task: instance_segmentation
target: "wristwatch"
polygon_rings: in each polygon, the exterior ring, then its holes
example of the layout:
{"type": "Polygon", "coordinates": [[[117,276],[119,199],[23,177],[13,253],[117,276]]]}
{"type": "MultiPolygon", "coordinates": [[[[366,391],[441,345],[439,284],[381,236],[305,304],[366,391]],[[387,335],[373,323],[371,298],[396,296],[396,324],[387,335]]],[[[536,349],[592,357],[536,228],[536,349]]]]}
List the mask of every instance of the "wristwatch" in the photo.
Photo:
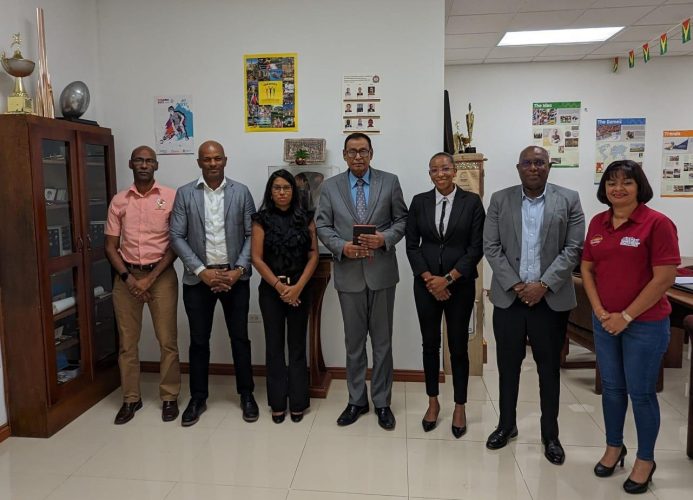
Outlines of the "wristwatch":
{"type": "Polygon", "coordinates": [[[128,278],[130,275],[130,274],[127,270],[119,274],[120,278],[123,282],[126,282],[128,278]]]}
{"type": "Polygon", "coordinates": [[[549,285],[542,281],[539,282],[542,287],[546,289],[549,289],[549,285]]]}
{"type": "Polygon", "coordinates": [[[239,265],[234,267],[234,270],[239,270],[240,272],[240,276],[243,276],[247,271],[245,267],[239,265]]]}
{"type": "Polygon", "coordinates": [[[450,273],[448,273],[443,277],[446,279],[447,283],[448,286],[454,283],[455,280],[454,279],[450,273]]]}

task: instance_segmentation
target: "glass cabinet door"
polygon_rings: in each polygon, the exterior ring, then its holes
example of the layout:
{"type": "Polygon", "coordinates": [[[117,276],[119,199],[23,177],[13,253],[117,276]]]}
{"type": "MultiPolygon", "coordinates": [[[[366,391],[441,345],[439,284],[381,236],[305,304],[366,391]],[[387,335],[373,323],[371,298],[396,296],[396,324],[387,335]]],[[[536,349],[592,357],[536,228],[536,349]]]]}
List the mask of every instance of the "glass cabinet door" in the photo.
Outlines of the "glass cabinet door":
{"type": "Polygon", "coordinates": [[[76,249],[75,226],[75,211],[70,164],[70,142],[66,141],[43,139],[42,144],[42,158],[44,195],[46,214],[46,226],[48,245],[48,258],[56,258],[72,254],[76,249]]]}
{"type": "Polygon", "coordinates": [[[93,362],[96,368],[110,366],[115,362],[118,350],[118,339],[112,299],[113,276],[111,266],[105,254],[105,230],[108,213],[108,205],[113,194],[109,177],[109,163],[112,159],[110,144],[100,144],[90,141],[91,137],[86,137],[82,148],[84,169],[83,178],[85,195],[83,199],[86,203],[84,211],[85,217],[87,256],[89,264],[89,275],[92,298],[90,307],[92,332],[92,350],[93,362]]]}

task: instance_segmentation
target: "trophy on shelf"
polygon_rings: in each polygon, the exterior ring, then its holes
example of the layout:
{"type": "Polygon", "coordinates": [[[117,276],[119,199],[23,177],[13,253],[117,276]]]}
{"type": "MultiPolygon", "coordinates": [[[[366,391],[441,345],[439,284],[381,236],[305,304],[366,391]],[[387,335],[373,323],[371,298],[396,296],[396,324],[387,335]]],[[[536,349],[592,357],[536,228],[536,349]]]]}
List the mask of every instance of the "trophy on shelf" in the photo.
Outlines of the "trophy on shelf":
{"type": "Polygon", "coordinates": [[[7,58],[3,50],[0,59],[3,67],[8,74],[15,77],[15,84],[13,92],[7,98],[8,105],[7,114],[33,114],[33,102],[24,88],[22,78],[28,76],[33,72],[35,65],[33,61],[23,58],[21,51],[21,38],[19,33],[13,34],[13,41],[10,47],[14,47],[14,53],[11,58],[7,58]]]}
{"type": "Polygon", "coordinates": [[[474,123],[474,113],[472,109],[471,103],[469,103],[468,108],[469,112],[465,115],[465,119],[467,128],[468,135],[467,140],[465,143],[465,153],[476,153],[476,148],[471,146],[472,138],[474,123]]]}

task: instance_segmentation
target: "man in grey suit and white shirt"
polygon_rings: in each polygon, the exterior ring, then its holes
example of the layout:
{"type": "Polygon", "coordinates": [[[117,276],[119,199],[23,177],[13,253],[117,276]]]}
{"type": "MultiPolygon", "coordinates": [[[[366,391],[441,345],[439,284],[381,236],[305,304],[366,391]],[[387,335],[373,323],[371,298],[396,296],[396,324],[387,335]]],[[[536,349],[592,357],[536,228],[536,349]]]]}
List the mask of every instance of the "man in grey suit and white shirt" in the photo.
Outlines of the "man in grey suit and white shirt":
{"type": "Polygon", "coordinates": [[[373,355],[373,366],[371,384],[371,397],[376,409],[379,425],[387,430],[394,429],[396,422],[390,406],[393,377],[392,344],[392,331],[395,290],[399,277],[395,246],[404,236],[407,214],[407,210],[397,175],[369,168],[373,153],[370,137],[361,133],[353,133],[345,139],[343,155],[349,170],[327,180],[323,184],[316,217],[316,223],[319,239],[332,252],[334,260],[334,281],[343,315],[345,334],[347,382],[349,393],[349,403],[336,422],[341,426],[350,425],[369,410],[366,377],[367,366],[366,341],[370,333],[373,355]],[[361,234],[356,245],[352,243],[353,227],[357,224],[367,224],[376,226],[376,234],[361,234]]]}
{"type": "Polygon", "coordinates": [[[191,399],[182,417],[182,426],[193,426],[205,410],[208,393],[208,371],[210,355],[209,342],[217,299],[221,302],[231,344],[235,370],[237,391],[240,395],[243,419],[251,423],[258,419],[258,407],[253,396],[254,387],[251,364],[251,349],[247,324],[249,305],[250,248],[251,216],[256,210],[251,194],[246,186],[225,176],[224,171],[227,161],[223,147],[216,141],[206,141],[199,148],[197,161],[202,173],[200,178],[178,189],[175,199],[170,221],[171,245],[185,266],[183,281],[183,299],[190,326],[190,347],[189,354],[191,399]]]}
{"type": "Polygon", "coordinates": [[[500,393],[499,400],[500,416],[498,428],[489,436],[486,445],[490,450],[504,447],[510,439],[517,436],[516,411],[521,365],[526,353],[526,338],[529,338],[539,377],[541,409],[541,432],[546,458],[557,466],[564,462],[565,454],[558,438],[558,418],[560,383],[560,353],[564,342],[569,311],[577,305],[571,273],[579,262],[584,238],[585,224],[578,193],[547,182],[550,166],[549,154],[543,147],[529,146],[521,152],[517,166],[521,184],[494,193],[491,198],[484,227],[484,253],[493,271],[490,298],[494,306],[493,325],[497,348],[500,393]]]}

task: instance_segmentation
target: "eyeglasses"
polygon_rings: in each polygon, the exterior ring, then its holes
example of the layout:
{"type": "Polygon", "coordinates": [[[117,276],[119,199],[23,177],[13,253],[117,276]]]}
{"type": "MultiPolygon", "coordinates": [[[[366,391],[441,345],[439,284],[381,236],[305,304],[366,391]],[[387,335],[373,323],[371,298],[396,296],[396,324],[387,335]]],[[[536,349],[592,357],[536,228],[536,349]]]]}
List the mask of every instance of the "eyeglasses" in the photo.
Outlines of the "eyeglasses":
{"type": "Polygon", "coordinates": [[[133,165],[142,165],[143,163],[149,166],[151,166],[157,164],[157,160],[153,158],[149,158],[135,157],[137,158],[132,158],[131,161],[133,165]]]}
{"type": "Polygon", "coordinates": [[[451,167],[444,167],[442,168],[433,168],[429,169],[429,175],[432,176],[436,176],[439,174],[448,175],[450,174],[455,170],[451,167]]]}
{"type": "Polygon", "coordinates": [[[533,165],[538,169],[540,169],[544,168],[549,165],[547,161],[543,159],[539,159],[527,160],[523,160],[519,162],[519,166],[524,169],[529,168],[533,165]]]}
{"type": "Polygon", "coordinates": [[[346,156],[352,159],[356,158],[358,154],[361,158],[365,158],[369,156],[372,150],[368,149],[363,149],[355,150],[351,149],[346,151],[346,156]]]}
{"type": "Polygon", "coordinates": [[[290,185],[272,185],[271,189],[272,189],[273,192],[291,192],[292,190],[292,186],[290,185]]]}

